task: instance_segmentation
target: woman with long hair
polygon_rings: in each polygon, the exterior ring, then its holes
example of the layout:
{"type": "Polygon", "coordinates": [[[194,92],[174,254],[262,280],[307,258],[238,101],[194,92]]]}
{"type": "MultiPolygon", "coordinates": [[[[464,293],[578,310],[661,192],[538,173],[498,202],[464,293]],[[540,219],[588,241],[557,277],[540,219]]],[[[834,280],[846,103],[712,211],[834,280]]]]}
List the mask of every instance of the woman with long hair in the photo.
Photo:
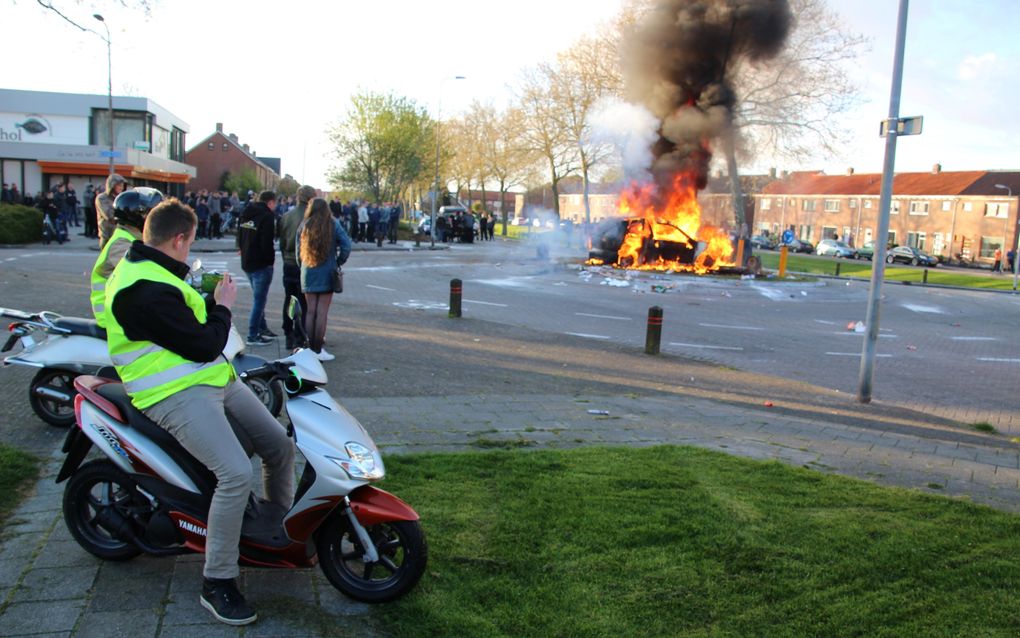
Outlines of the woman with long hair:
{"type": "Polygon", "coordinates": [[[302,222],[298,229],[298,244],[297,259],[301,269],[301,288],[307,303],[307,312],[303,323],[310,342],[310,347],[323,362],[336,358],[323,348],[324,338],[329,309],[333,295],[333,272],[348,260],[351,249],[351,239],[331,213],[326,199],[315,198],[308,205],[302,222]]]}

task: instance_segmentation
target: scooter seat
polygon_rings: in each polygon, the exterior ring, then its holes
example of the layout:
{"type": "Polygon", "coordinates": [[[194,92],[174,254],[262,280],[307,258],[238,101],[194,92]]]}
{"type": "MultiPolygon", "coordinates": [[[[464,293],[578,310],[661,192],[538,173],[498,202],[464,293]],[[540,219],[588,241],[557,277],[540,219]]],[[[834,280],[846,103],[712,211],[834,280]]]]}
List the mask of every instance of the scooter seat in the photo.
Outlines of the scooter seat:
{"type": "Polygon", "coordinates": [[[67,331],[72,335],[78,335],[107,340],[106,330],[98,326],[96,321],[91,319],[72,317],[60,317],[53,321],[55,327],[67,331]]]}
{"type": "Polygon", "coordinates": [[[97,393],[115,405],[127,420],[127,425],[155,443],[177,461],[180,466],[202,492],[211,494],[217,482],[214,474],[193,456],[168,432],[153,422],[133,405],[123,385],[119,383],[104,383],[97,388],[97,393]]]}

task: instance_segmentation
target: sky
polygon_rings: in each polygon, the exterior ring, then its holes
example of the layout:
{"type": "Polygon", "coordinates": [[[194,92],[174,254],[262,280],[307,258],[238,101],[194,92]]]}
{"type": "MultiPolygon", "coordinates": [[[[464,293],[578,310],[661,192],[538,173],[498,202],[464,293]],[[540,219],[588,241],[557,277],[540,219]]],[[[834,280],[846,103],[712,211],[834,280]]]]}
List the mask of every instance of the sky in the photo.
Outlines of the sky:
{"type": "MultiPolygon", "coordinates": [[[[111,30],[114,95],[147,96],[189,124],[188,148],[214,132],[217,121],[261,156],[281,157],[283,172],[320,188],[333,162],[325,130],[342,119],[353,93],[368,90],[406,96],[443,119],[464,111],[474,99],[500,107],[510,103],[510,87],[525,67],[554,59],[557,52],[618,13],[623,0],[518,0],[498,3],[487,0],[342,0],[238,1],[156,0],[149,15],[113,0],[52,0],[53,5],[81,24],[106,34],[91,14],[102,12],[111,30]]],[[[940,162],[945,170],[1019,169],[1020,118],[1013,116],[1020,101],[1020,40],[1012,28],[1016,0],[916,0],[910,3],[900,116],[924,115],[923,135],[898,138],[896,171],[927,171],[940,162]]],[[[83,33],[32,0],[0,0],[5,28],[0,47],[5,64],[0,86],[7,89],[107,94],[106,43],[94,33],[83,33]]],[[[888,116],[898,3],[891,0],[829,0],[829,7],[842,16],[848,28],[869,38],[869,46],[849,72],[861,87],[859,106],[839,120],[852,131],[852,142],[837,156],[823,156],[793,166],[762,157],[741,171],[821,169],[836,175],[853,166],[857,173],[882,171],[886,143],[878,135],[879,122],[888,116]]]]}

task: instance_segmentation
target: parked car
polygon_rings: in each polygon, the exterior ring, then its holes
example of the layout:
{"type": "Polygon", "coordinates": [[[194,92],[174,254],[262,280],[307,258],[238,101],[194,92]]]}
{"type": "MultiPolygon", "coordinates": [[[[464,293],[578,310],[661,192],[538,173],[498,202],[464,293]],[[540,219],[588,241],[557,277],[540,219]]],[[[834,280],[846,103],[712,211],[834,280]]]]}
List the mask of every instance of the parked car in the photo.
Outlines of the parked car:
{"type": "Polygon", "coordinates": [[[870,241],[864,244],[864,245],[857,249],[859,259],[866,259],[870,261],[873,259],[874,253],[874,242],[870,241]]]}
{"type": "Polygon", "coordinates": [[[793,239],[790,243],[786,244],[791,252],[810,254],[814,252],[814,245],[806,240],[793,239]]]}
{"type": "Polygon", "coordinates": [[[858,259],[858,252],[845,242],[833,239],[822,239],[815,248],[815,254],[820,255],[832,255],[838,258],[847,258],[858,259]]]}
{"type": "Polygon", "coordinates": [[[772,250],[776,248],[776,242],[769,237],[762,235],[755,235],[750,238],[750,242],[754,248],[769,250],[772,250]]]}
{"type": "Polygon", "coordinates": [[[912,265],[920,265],[930,267],[937,267],[938,263],[938,259],[916,248],[908,246],[898,246],[891,249],[887,255],[886,260],[887,264],[892,264],[896,262],[905,263],[912,265]]]}

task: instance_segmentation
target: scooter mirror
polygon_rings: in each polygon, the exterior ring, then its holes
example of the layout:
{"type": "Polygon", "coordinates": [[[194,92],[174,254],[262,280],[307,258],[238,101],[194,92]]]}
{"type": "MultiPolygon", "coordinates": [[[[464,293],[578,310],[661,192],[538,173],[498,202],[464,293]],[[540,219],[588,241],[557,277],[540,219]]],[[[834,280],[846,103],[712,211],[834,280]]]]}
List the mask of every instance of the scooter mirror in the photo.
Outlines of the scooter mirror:
{"type": "Polygon", "coordinates": [[[302,308],[297,296],[291,296],[288,305],[288,317],[294,322],[299,325],[303,325],[302,318],[302,308]]]}
{"type": "Polygon", "coordinates": [[[196,258],[191,265],[191,271],[194,272],[201,270],[203,263],[200,258],[196,258]]]}

